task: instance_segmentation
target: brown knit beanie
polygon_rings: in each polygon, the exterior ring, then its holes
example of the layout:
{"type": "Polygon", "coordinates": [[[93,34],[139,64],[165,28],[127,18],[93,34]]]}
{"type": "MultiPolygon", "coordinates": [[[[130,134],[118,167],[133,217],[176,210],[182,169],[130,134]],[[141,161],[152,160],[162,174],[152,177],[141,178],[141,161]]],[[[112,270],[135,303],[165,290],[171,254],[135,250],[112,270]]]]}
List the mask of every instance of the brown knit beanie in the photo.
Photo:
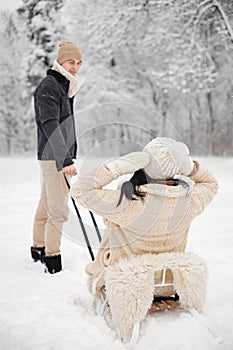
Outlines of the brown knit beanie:
{"type": "Polygon", "coordinates": [[[82,61],[82,55],[80,49],[72,42],[68,41],[64,41],[59,44],[59,49],[58,53],[57,62],[61,65],[66,61],[72,59],[76,59],[82,61]]]}

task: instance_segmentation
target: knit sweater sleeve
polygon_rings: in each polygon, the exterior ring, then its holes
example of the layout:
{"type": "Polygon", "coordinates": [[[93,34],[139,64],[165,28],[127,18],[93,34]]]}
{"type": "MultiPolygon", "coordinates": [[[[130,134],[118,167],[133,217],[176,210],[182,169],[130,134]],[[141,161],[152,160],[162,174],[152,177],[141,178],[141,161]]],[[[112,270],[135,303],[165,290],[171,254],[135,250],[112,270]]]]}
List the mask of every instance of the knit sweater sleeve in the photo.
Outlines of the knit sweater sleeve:
{"type": "Polygon", "coordinates": [[[216,179],[210,171],[206,169],[201,165],[197,162],[198,164],[198,170],[191,178],[195,183],[193,190],[191,194],[191,200],[192,206],[196,215],[200,214],[204,209],[212,200],[216,194],[218,190],[218,184],[216,179]]]}
{"type": "Polygon", "coordinates": [[[109,169],[104,165],[103,165],[98,168],[88,173],[84,176],[80,177],[73,185],[71,189],[71,194],[74,199],[81,205],[86,208],[103,217],[108,219],[114,223],[122,225],[129,223],[130,219],[130,215],[127,215],[132,205],[132,201],[130,201],[125,198],[122,200],[121,204],[117,207],[118,202],[120,194],[120,189],[115,189],[117,190],[103,188],[114,180],[113,176],[109,169]]]}

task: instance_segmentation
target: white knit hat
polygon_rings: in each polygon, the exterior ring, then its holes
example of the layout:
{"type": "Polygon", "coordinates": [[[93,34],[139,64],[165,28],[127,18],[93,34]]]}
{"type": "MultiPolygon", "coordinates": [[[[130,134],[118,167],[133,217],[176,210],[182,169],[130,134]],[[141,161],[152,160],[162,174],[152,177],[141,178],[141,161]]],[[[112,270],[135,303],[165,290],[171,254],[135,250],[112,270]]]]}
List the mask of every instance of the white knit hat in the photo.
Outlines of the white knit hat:
{"type": "Polygon", "coordinates": [[[151,160],[149,164],[144,168],[145,172],[153,179],[167,179],[172,177],[178,173],[186,175],[190,174],[193,168],[193,163],[189,155],[189,149],[184,143],[176,141],[170,138],[162,137],[158,137],[149,142],[145,147],[143,151],[149,153],[151,160]]]}

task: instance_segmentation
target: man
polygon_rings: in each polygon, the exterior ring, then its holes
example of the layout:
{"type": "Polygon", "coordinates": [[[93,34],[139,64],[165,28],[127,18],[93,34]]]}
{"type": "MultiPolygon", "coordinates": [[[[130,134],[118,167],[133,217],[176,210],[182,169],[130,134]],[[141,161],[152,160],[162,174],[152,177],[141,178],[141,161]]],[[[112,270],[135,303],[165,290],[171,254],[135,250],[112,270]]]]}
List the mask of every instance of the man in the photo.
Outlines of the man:
{"type": "Polygon", "coordinates": [[[31,248],[31,255],[34,261],[40,261],[45,264],[46,270],[50,273],[55,273],[62,270],[62,266],[60,250],[62,230],[63,222],[68,219],[68,203],[67,205],[69,191],[66,181],[70,182],[71,177],[76,175],[76,169],[73,161],[76,157],[77,144],[76,143],[74,118],[73,113],[73,102],[74,96],[80,87],[80,78],[76,75],[79,70],[82,63],[82,57],[80,49],[73,42],[61,42],[57,59],[54,63],[53,67],[47,71],[47,75],[40,83],[34,93],[35,111],[35,115],[37,127],[38,143],[38,158],[42,174],[42,190],[34,221],[33,234],[33,245],[31,248]]]}

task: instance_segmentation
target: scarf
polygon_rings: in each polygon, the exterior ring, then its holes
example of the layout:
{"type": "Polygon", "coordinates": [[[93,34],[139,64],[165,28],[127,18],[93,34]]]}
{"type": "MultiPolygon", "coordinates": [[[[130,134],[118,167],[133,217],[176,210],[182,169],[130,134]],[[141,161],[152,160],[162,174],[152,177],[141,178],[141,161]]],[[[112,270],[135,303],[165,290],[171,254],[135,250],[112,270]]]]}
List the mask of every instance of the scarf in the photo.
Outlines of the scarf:
{"type": "Polygon", "coordinates": [[[52,69],[58,72],[63,75],[67,79],[70,81],[68,93],[68,95],[70,98],[74,96],[80,88],[83,83],[83,80],[77,75],[75,76],[70,73],[67,71],[55,60],[52,69]]]}

